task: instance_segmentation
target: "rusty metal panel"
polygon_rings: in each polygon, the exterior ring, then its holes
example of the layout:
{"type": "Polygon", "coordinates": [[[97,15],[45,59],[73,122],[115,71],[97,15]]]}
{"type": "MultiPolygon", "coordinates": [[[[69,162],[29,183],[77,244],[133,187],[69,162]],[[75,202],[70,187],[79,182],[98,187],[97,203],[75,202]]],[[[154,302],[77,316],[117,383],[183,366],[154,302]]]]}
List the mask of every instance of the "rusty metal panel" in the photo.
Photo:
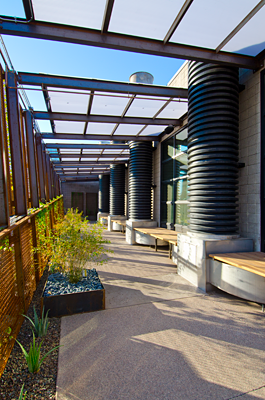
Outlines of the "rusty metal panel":
{"type": "Polygon", "coordinates": [[[26,215],[27,211],[26,196],[24,184],[24,174],[23,161],[21,141],[21,137],[19,115],[18,99],[16,87],[17,85],[15,73],[9,71],[7,74],[7,86],[6,90],[7,94],[8,109],[9,127],[10,141],[11,145],[12,165],[13,178],[14,192],[15,210],[17,215],[26,215]]]}
{"type": "Polygon", "coordinates": [[[32,116],[30,111],[25,111],[24,116],[25,114],[25,121],[26,129],[28,158],[29,176],[30,185],[31,199],[31,206],[35,208],[39,207],[38,187],[37,180],[36,162],[35,153],[34,142],[33,123],[32,116]]]}
{"type": "Polygon", "coordinates": [[[49,196],[49,187],[48,174],[47,169],[46,154],[45,147],[43,143],[41,144],[42,150],[42,157],[43,163],[44,177],[45,191],[45,195],[46,201],[49,201],[50,197],[49,196]]]}

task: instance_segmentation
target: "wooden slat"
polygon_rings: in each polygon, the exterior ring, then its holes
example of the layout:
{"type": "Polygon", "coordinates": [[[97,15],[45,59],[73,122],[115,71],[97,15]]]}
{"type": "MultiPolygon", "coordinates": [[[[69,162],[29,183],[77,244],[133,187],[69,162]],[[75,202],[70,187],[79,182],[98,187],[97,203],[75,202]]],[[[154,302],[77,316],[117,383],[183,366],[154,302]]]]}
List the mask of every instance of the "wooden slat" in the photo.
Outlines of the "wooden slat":
{"type": "Polygon", "coordinates": [[[261,252],[245,252],[241,253],[234,253],[214,254],[210,254],[209,257],[213,258],[218,261],[243,269],[261,276],[265,277],[265,253],[261,252]]]}
{"type": "Polygon", "coordinates": [[[177,243],[177,232],[165,229],[166,228],[134,228],[135,230],[145,234],[147,234],[157,239],[163,240],[176,245],[177,243]]]}

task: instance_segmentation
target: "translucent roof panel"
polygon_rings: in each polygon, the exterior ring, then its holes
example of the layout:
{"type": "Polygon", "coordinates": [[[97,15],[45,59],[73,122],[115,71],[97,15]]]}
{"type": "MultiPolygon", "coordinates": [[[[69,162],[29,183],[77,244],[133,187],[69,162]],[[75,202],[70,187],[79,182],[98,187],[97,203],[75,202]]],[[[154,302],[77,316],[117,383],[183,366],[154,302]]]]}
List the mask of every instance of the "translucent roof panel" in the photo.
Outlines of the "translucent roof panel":
{"type": "Polygon", "coordinates": [[[245,1],[239,0],[224,0],[220,1],[206,0],[195,0],[191,5],[176,31],[173,35],[170,41],[180,43],[214,49],[221,43],[256,5],[260,1],[256,0],[249,0],[245,1]]]}
{"type": "Polygon", "coordinates": [[[64,163],[65,160],[67,162],[72,161],[76,161],[76,158],[63,158],[61,159],[64,163]]]}
{"type": "Polygon", "coordinates": [[[83,154],[99,154],[101,153],[103,149],[83,149],[83,154]]]}
{"type": "Polygon", "coordinates": [[[77,93],[71,93],[71,90],[61,91],[60,89],[52,91],[48,89],[48,91],[51,102],[52,112],[66,112],[71,113],[86,114],[87,112],[90,95],[90,91],[82,92],[85,94],[77,93]]]}
{"type": "Polygon", "coordinates": [[[62,149],[61,148],[60,153],[64,154],[62,153],[66,153],[69,154],[67,153],[76,154],[80,154],[80,150],[78,149],[62,149]]]}
{"type": "MultiPolygon", "coordinates": [[[[98,157],[96,158],[89,158],[89,161],[97,161],[98,157]]],[[[80,160],[85,162],[87,159],[86,158],[80,158],[82,159],[80,160]]],[[[80,156],[82,157],[82,155],[80,156]]],[[[76,159],[75,158],[75,160],[76,160],[76,159]]]]}
{"type": "Polygon", "coordinates": [[[96,95],[93,97],[93,101],[92,105],[91,114],[103,115],[113,115],[120,116],[123,112],[129,100],[129,98],[119,96],[116,94],[112,94],[110,97],[109,93],[108,93],[101,92],[100,95],[96,95]],[[106,96],[107,93],[109,96],[106,96]]]}
{"type": "Polygon", "coordinates": [[[32,0],[33,7],[36,20],[40,20],[50,22],[85,27],[93,29],[101,29],[102,21],[103,18],[106,0],[67,0],[32,0]]]}
{"type": "Polygon", "coordinates": [[[188,104],[187,102],[183,102],[171,101],[158,116],[158,118],[179,118],[188,111],[188,104]]]}
{"type": "Polygon", "coordinates": [[[140,99],[136,98],[135,98],[126,114],[126,116],[139,117],[148,117],[152,118],[166,102],[165,100],[158,100],[147,98],[143,98],[143,96],[142,95],[140,99]]]}
{"type": "Polygon", "coordinates": [[[110,23],[109,30],[110,31],[132,35],[147,37],[157,39],[163,39],[183,4],[185,0],[144,0],[146,1],[138,0],[115,0],[114,6],[110,23]]]}
{"type": "Polygon", "coordinates": [[[265,10],[265,6],[262,8],[227,44],[222,50],[240,53],[246,55],[255,56],[261,52],[265,47],[264,32],[265,10]]]}
{"type": "Polygon", "coordinates": [[[167,126],[153,125],[148,125],[140,134],[140,136],[157,135],[161,134],[166,127],[167,126]]]}
{"type": "Polygon", "coordinates": [[[145,126],[143,125],[138,125],[120,124],[115,132],[113,136],[115,140],[115,135],[135,135],[145,126]]]}
{"type": "Polygon", "coordinates": [[[111,134],[111,133],[116,125],[117,124],[109,123],[88,123],[86,134],[111,134]]]}
{"type": "Polygon", "coordinates": [[[83,134],[84,130],[85,124],[84,122],[68,121],[57,121],[59,120],[55,121],[55,127],[56,133],[62,133],[79,134],[83,134]]]}

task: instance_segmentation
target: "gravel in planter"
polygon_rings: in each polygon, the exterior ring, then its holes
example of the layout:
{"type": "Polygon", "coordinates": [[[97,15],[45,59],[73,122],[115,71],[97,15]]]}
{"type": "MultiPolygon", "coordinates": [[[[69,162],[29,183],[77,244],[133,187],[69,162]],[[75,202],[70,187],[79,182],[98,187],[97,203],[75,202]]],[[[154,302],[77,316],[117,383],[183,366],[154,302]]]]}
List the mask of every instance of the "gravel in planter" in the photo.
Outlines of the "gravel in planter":
{"type": "Polygon", "coordinates": [[[63,294],[68,294],[95,290],[99,290],[104,289],[100,281],[96,270],[93,268],[87,271],[87,276],[85,276],[77,283],[70,283],[67,277],[61,273],[57,273],[51,274],[48,278],[45,289],[43,295],[45,297],[53,296],[63,294]]]}

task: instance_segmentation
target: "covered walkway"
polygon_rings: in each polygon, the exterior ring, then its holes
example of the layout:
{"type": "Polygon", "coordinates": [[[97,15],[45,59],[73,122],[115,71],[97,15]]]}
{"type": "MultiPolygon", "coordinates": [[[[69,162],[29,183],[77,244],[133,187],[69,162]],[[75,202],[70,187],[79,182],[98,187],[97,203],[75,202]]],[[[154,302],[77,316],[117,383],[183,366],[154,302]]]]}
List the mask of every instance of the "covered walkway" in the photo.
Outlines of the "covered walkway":
{"type": "Polygon", "coordinates": [[[110,255],[108,263],[97,268],[106,290],[106,310],[92,313],[82,314],[62,318],[61,335],[61,345],[59,359],[57,400],[121,400],[143,400],[182,399],[186,400],[225,399],[239,398],[245,400],[265,398],[265,376],[264,317],[259,306],[218,292],[206,295],[176,274],[176,267],[167,256],[167,251],[161,250],[157,253],[146,247],[129,245],[125,242],[123,233],[105,233],[111,241],[114,253],[110,255]]]}

